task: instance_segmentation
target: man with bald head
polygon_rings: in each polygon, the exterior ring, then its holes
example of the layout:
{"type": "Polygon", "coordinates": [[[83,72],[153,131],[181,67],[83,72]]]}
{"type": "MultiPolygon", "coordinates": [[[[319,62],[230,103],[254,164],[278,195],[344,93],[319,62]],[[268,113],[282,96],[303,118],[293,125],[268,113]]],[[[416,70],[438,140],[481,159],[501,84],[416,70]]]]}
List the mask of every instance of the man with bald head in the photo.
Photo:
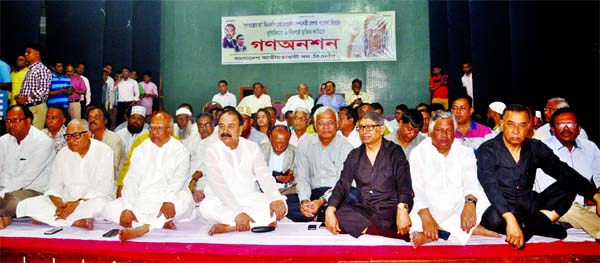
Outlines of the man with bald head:
{"type": "Polygon", "coordinates": [[[287,127],[283,125],[276,125],[270,130],[269,135],[270,142],[261,144],[260,147],[269,168],[277,182],[277,186],[282,194],[288,194],[295,193],[294,172],[294,162],[296,151],[295,146],[289,144],[291,133],[287,127]]]}
{"type": "Polygon", "coordinates": [[[159,112],[151,118],[149,137],[141,142],[132,152],[128,169],[123,183],[122,196],[108,204],[104,210],[104,217],[124,227],[119,234],[119,239],[123,241],[142,236],[155,228],[177,229],[174,222],[183,219],[187,219],[191,214],[193,207],[193,201],[190,191],[186,187],[190,177],[189,173],[190,159],[189,154],[182,143],[172,137],[173,127],[173,119],[167,112],[159,112]]]}
{"type": "Polygon", "coordinates": [[[213,225],[209,231],[208,235],[238,231],[247,231],[255,227],[276,227],[276,221],[282,219],[287,211],[284,198],[278,190],[274,180],[257,144],[241,137],[244,119],[236,110],[225,110],[219,117],[218,128],[219,140],[209,147],[204,163],[208,184],[205,191],[206,197],[200,204],[199,208],[202,215],[207,221],[213,225]]]}
{"type": "Polygon", "coordinates": [[[14,105],[8,108],[6,116],[6,128],[8,133],[0,137],[0,230],[12,223],[12,219],[16,214],[15,212],[17,203],[27,198],[37,196],[46,191],[48,180],[53,162],[55,157],[55,149],[52,140],[39,130],[32,126],[34,115],[27,106],[14,105]]]}
{"type": "Polygon", "coordinates": [[[27,199],[19,203],[17,207],[17,217],[32,217],[32,223],[43,223],[53,226],[73,226],[93,230],[94,218],[98,218],[106,203],[112,199],[114,195],[113,166],[113,153],[110,147],[99,141],[92,139],[87,121],[79,119],[74,119],[68,125],[64,136],[67,141],[67,148],[63,148],[58,154],[53,166],[48,189],[43,195],[27,199]]]}

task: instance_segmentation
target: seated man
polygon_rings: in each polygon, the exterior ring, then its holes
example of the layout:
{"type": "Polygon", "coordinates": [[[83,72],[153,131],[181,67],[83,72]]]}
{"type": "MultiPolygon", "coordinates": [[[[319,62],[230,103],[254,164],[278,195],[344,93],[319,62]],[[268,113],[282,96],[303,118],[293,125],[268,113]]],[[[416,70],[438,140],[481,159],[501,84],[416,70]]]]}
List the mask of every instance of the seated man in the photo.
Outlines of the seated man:
{"type": "Polygon", "coordinates": [[[296,222],[324,221],[324,216],[325,206],[333,188],[340,177],[344,162],[349,152],[354,148],[341,136],[336,135],[338,116],[333,108],[326,106],[322,106],[315,111],[314,118],[315,127],[317,134],[303,139],[298,145],[295,163],[296,170],[297,194],[287,195],[287,202],[289,209],[288,218],[296,222]]]}
{"type": "Polygon", "coordinates": [[[203,217],[213,224],[208,235],[238,231],[247,231],[256,226],[276,226],[276,222],[286,215],[285,197],[280,194],[257,144],[240,137],[242,132],[243,118],[236,110],[225,110],[219,117],[218,131],[220,140],[212,144],[209,148],[204,161],[205,171],[208,180],[208,184],[205,191],[206,197],[200,204],[199,208],[203,217]]]}
{"type": "Polygon", "coordinates": [[[286,126],[282,125],[275,125],[269,133],[270,143],[261,143],[260,148],[266,161],[269,169],[276,180],[277,186],[282,194],[291,194],[296,192],[294,177],[294,166],[293,168],[296,152],[296,148],[292,145],[289,144],[290,136],[290,132],[286,126]]]}
{"type": "MultiPolygon", "coordinates": [[[[555,111],[550,120],[551,131],[554,135],[543,141],[560,159],[585,177],[586,180],[594,182],[596,187],[600,187],[600,150],[593,142],[580,138],[581,127],[574,112],[569,108],[562,108],[555,111]]],[[[582,229],[597,240],[600,240],[600,218],[596,213],[596,206],[592,203],[586,203],[584,199],[581,195],[577,195],[573,203],[567,212],[562,215],[559,221],[576,228],[582,229]]],[[[557,181],[546,174],[539,168],[536,175],[535,188],[536,192],[541,192],[557,181]]]]}
{"type": "Polygon", "coordinates": [[[332,108],[337,112],[340,108],[346,105],[346,103],[344,99],[340,94],[336,94],[336,86],[334,82],[332,81],[327,81],[325,84],[325,93],[319,97],[316,103],[325,106],[332,108]]]}
{"type": "Polygon", "coordinates": [[[474,121],[471,117],[474,113],[474,109],[472,106],[472,98],[466,95],[465,96],[456,98],[452,103],[451,111],[457,121],[457,125],[455,133],[455,138],[460,140],[459,141],[464,145],[472,148],[475,153],[482,142],[486,140],[485,136],[492,133],[491,132],[490,128],[474,121]]]}
{"type": "Polygon", "coordinates": [[[64,138],[67,140],[67,148],[63,148],[56,156],[53,166],[48,189],[43,195],[24,200],[17,205],[17,217],[32,217],[32,223],[43,223],[53,226],[72,226],[84,228],[89,230],[93,230],[94,218],[98,217],[104,207],[114,196],[113,161],[113,153],[111,148],[102,142],[90,138],[91,136],[87,121],[79,119],[75,119],[69,122],[64,138]]]}
{"type": "MultiPolygon", "coordinates": [[[[530,127],[530,112],[525,106],[514,104],[506,107],[503,113],[502,128],[503,132],[492,139],[482,144],[477,153],[478,178],[486,193],[491,205],[482,216],[481,225],[490,230],[507,235],[506,241],[517,248],[522,248],[533,235],[539,235],[562,239],[566,237],[566,230],[558,225],[552,224],[571,207],[576,194],[592,199],[598,204],[600,200],[600,195],[592,184],[572,168],[563,162],[544,144],[538,140],[525,138],[530,127]],[[539,194],[532,190],[537,167],[541,169],[546,173],[558,181],[539,194]]],[[[600,214],[600,206],[596,206],[596,213],[600,214]]]]}
{"type": "Polygon", "coordinates": [[[32,129],[32,123],[34,116],[27,106],[14,105],[8,108],[6,116],[6,128],[8,133],[0,137],[0,229],[4,228],[12,223],[12,219],[16,214],[16,207],[19,202],[28,198],[40,195],[47,189],[48,179],[51,172],[53,162],[56,154],[53,142],[50,138],[34,127],[32,129]]]}
{"type": "Polygon", "coordinates": [[[67,120],[68,113],[66,109],[60,105],[53,105],[48,107],[45,120],[46,128],[43,129],[42,132],[50,137],[54,141],[55,151],[58,153],[67,143],[63,135],[65,134],[66,130],[65,124],[67,120]]]}
{"type": "Polygon", "coordinates": [[[192,112],[185,107],[180,107],[176,112],[175,116],[177,125],[174,126],[174,130],[173,134],[177,135],[184,142],[188,137],[192,136],[197,135],[197,127],[194,126],[192,120],[192,112]]]}
{"type": "Polygon", "coordinates": [[[197,135],[193,135],[184,142],[184,145],[191,155],[190,173],[192,174],[191,179],[190,187],[194,194],[195,202],[199,202],[203,199],[204,195],[203,191],[207,183],[206,177],[204,176],[203,169],[204,171],[203,163],[206,153],[206,151],[210,145],[218,140],[218,135],[213,124],[214,122],[212,114],[205,112],[199,114],[196,121],[198,133],[197,135]]]}
{"type": "Polygon", "coordinates": [[[388,141],[383,139],[384,127],[383,117],[372,111],[363,115],[359,122],[360,137],[363,144],[350,152],[344,163],[344,168],[341,175],[334,188],[327,207],[325,224],[331,233],[336,234],[343,231],[357,238],[363,234],[379,235],[397,238],[403,236],[407,239],[411,222],[408,214],[413,204],[413,193],[409,165],[400,147],[388,141]],[[360,197],[350,202],[354,196],[351,190],[354,181],[360,197]]]}
{"type": "Polygon", "coordinates": [[[117,181],[119,177],[122,166],[123,159],[122,158],[124,150],[124,145],[120,137],[115,133],[109,130],[106,126],[110,126],[111,122],[109,113],[103,108],[93,108],[87,113],[89,126],[93,138],[106,144],[112,149],[114,157],[113,160],[114,180],[117,181]]]}
{"type": "Polygon", "coordinates": [[[307,129],[310,122],[310,113],[308,109],[301,107],[297,107],[293,114],[293,118],[292,133],[290,139],[290,144],[296,147],[302,139],[308,137],[307,129]]]}
{"type": "Polygon", "coordinates": [[[193,204],[191,193],[186,186],[189,181],[190,156],[182,143],[170,137],[173,131],[173,119],[168,113],[159,112],[152,117],[150,127],[150,140],[145,140],[132,151],[129,168],[124,179],[124,184],[121,197],[107,204],[103,213],[105,218],[126,228],[119,232],[119,239],[123,241],[142,236],[155,228],[176,229],[174,222],[182,219],[186,219],[191,215],[193,204]]]}
{"type": "Polygon", "coordinates": [[[399,123],[400,123],[399,128],[394,132],[389,134],[384,138],[401,146],[405,155],[406,155],[407,159],[410,159],[410,154],[413,149],[423,141],[426,137],[421,135],[419,131],[422,129],[423,123],[422,113],[414,109],[408,109],[403,113],[399,123]]]}
{"type": "Polygon", "coordinates": [[[354,148],[358,148],[362,143],[357,128],[358,117],[355,109],[349,106],[344,106],[339,109],[338,114],[338,129],[337,134],[348,141],[354,148]]]}
{"type": "Polygon", "coordinates": [[[450,112],[436,112],[431,119],[429,128],[430,137],[426,139],[413,150],[410,160],[410,165],[413,187],[415,193],[413,210],[410,215],[413,223],[413,233],[411,240],[414,247],[438,240],[438,230],[444,230],[450,233],[450,240],[465,245],[470,238],[471,234],[500,237],[500,235],[487,230],[479,225],[483,213],[489,207],[489,203],[477,179],[477,171],[476,160],[471,148],[464,146],[453,137],[457,121],[450,112]]]}

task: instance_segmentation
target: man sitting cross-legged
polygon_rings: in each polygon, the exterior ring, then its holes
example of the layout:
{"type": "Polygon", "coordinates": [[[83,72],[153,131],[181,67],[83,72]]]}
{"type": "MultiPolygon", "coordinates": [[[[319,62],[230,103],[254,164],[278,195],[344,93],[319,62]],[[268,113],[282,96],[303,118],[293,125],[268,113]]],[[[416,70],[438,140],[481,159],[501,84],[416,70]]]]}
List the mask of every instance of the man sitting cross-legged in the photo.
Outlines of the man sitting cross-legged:
{"type": "Polygon", "coordinates": [[[450,233],[450,241],[458,242],[465,246],[472,234],[500,237],[500,235],[484,228],[479,223],[484,212],[490,205],[481,186],[478,182],[476,160],[472,149],[455,140],[456,121],[452,113],[446,112],[435,112],[429,124],[429,133],[430,137],[421,142],[412,152],[409,160],[413,186],[415,194],[413,210],[410,215],[413,223],[413,232],[411,241],[415,247],[426,243],[435,241],[439,239],[438,230],[442,229],[450,233]]]}
{"type": "Polygon", "coordinates": [[[99,216],[106,203],[110,201],[114,193],[113,168],[113,153],[110,147],[99,141],[92,139],[87,121],[79,119],[73,119],[68,125],[64,136],[67,142],[67,147],[58,152],[53,165],[48,189],[43,195],[23,200],[18,204],[16,212],[17,217],[31,216],[33,223],[45,223],[52,226],[73,226],[93,230],[94,218],[99,216]]]}
{"type": "Polygon", "coordinates": [[[362,142],[361,146],[351,151],[344,163],[344,168],[340,178],[337,182],[329,199],[329,205],[325,213],[327,229],[335,235],[343,230],[356,238],[363,234],[379,235],[389,237],[407,239],[411,221],[408,214],[413,202],[413,193],[409,165],[401,147],[383,138],[385,128],[383,119],[377,112],[371,111],[364,114],[360,120],[358,128],[362,142]],[[358,191],[351,187],[354,180],[358,191]]]}
{"type": "Polygon", "coordinates": [[[130,165],[124,180],[124,184],[121,197],[107,204],[104,210],[104,217],[127,228],[120,231],[120,240],[123,241],[142,236],[155,228],[163,227],[169,229],[176,229],[174,222],[182,219],[186,219],[191,215],[193,204],[191,193],[187,187],[190,178],[189,176],[190,156],[183,144],[171,137],[173,130],[173,119],[168,113],[160,112],[152,117],[150,127],[149,137],[133,150],[130,161],[130,165]]]}
{"type": "Polygon", "coordinates": [[[237,231],[247,231],[256,226],[276,226],[276,222],[285,216],[287,208],[284,201],[285,197],[280,194],[271,173],[257,144],[241,137],[244,119],[236,110],[226,110],[219,116],[218,127],[219,140],[209,146],[204,162],[205,168],[204,172],[208,180],[208,184],[205,189],[206,198],[200,203],[199,209],[203,217],[213,224],[208,235],[237,231]]]}

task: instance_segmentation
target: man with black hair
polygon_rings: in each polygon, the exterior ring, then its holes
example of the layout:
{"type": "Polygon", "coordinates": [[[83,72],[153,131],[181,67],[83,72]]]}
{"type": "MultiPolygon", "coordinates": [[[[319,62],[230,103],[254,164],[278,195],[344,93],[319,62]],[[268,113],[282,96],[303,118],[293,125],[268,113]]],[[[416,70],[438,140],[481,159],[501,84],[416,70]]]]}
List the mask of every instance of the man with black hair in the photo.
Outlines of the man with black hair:
{"type": "Polygon", "coordinates": [[[103,108],[92,108],[88,113],[88,118],[89,128],[92,134],[92,138],[101,141],[107,145],[112,149],[114,158],[113,162],[114,174],[114,181],[118,180],[123,161],[121,156],[125,156],[125,146],[119,135],[112,131],[106,127],[110,127],[111,122],[109,113],[103,108]]]}
{"type": "MultiPolygon", "coordinates": [[[[503,113],[502,128],[503,132],[492,139],[483,143],[477,153],[478,178],[491,204],[482,217],[481,225],[490,230],[506,235],[506,242],[517,248],[523,248],[526,242],[534,235],[539,235],[562,239],[567,235],[564,227],[552,223],[560,218],[571,206],[576,193],[593,200],[597,205],[600,201],[600,194],[595,187],[575,170],[560,160],[549,147],[538,140],[526,138],[530,127],[530,112],[525,106],[514,104],[506,107],[503,113]],[[537,167],[541,169],[546,173],[558,181],[539,193],[532,191],[537,167]]],[[[600,215],[600,206],[596,206],[596,213],[600,215]]]]}
{"type": "Polygon", "coordinates": [[[365,103],[370,103],[371,101],[369,96],[366,92],[362,91],[361,92],[362,85],[362,81],[359,79],[354,79],[352,82],[352,92],[345,96],[345,100],[347,105],[353,108],[357,107],[359,105],[364,102],[365,103]]]}
{"type": "Polygon", "coordinates": [[[29,69],[23,81],[19,95],[16,99],[17,103],[28,107],[33,114],[33,126],[40,130],[44,128],[44,122],[47,109],[46,101],[48,100],[49,93],[52,76],[50,71],[42,62],[42,47],[38,44],[29,44],[25,50],[25,57],[29,65],[29,69]]]}
{"type": "Polygon", "coordinates": [[[448,107],[448,76],[442,73],[442,69],[440,65],[432,65],[432,75],[429,80],[429,90],[431,94],[431,103],[441,103],[446,110],[448,107]]]}
{"type": "Polygon", "coordinates": [[[45,122],[47,127],[43,129],[42,132],[47,135],[53,140],[56,152],[58,153],[61,149],[68,144],[63,136],[65,134],[66,130],[65,124],[68,122],[68,114],[66,109],[59,105],[48,106],[45,122]]]}
{"type": "Polygon", "coordinates": [[[137,101],[139,101],[139,92],[138,83],[134,80],[130,78],[130,69],[127,67],[122,67],[122,78],[118,80],[113,86],[112,90],[118,90],[117,121],[117,125],[125,121],[124,115],[127,108],[136,105],[137,101]]]}
{"type": "Polygon", "coordinates": [[[6,125],[8,134],[3,135],[0,139],[0,229],[4,228],[12,223],[12,218],[16,216],[16,207],[19,202],[27,198],[37,196],[46,191],[48,182],[55,156],[55,149],[52,140],[38,129],[32,127],[32,123],[34,116],[28,107],[21,105],[14,105],[8,108],[6,118],[6,125]]]}
{"type": "Polygon", "coordinates": [[[213,102],[217,102],[218,103],[223,107],[229,106],[236,107],[237,105],[237,100],[236,96],[228,91],[228,84],[226,80],[219,80],[218,85],[219,93],[215,94],[212,99],[213,102]]]}
{"type": "Polygon", "coordinates": [[[423,120],[421,112],[414,109],[407,109],[404,113],[400,121],[400,126],[395,132],[391,133],[384,137],[386,139],[401,146],[408,160],[410,157],[410,152],[422,141],[426,138],[420,134],[423,124],[423,120]]]}
{"type": "Polygon", "coordinates": [[[356,111],[350,106],[346,106],[341,108],[338,112],[338,129],[337,134],[340,135],[356,148],[358,148],[362,143],[360,139],[359,133],[356,127],[356,123],[358,122],[358,117],[356,111]]]}

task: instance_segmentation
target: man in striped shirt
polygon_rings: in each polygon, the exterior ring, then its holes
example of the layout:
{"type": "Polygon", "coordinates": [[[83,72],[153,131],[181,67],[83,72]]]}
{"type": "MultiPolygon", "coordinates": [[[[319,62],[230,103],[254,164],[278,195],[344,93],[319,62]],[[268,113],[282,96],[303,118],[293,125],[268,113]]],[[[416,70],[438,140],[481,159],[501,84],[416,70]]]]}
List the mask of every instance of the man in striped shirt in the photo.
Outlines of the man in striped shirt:
{"type": "Polygon", "coordinates": [[[62,62],[55,62],[54,72],[52,72],[52,77],[48,100],[47,102],[47,106],[50,107],[55,105],[59,105],[66,109],[70,108],[69,107],[69,96],[71,92],[71,83],[69,78],[64,73],[64,66],[62,62]]]}
{"type": "Polygon", "coordinates": [[[26,46],[25,57],[30,66],[22,85],[18,98],[16,99],[18,104],[24,105],[30,109],[34,116],[32,125],[41,130],[44,127],[45,117],[47,110],[46,102],[48,98],[51,81],[52,78],[50,70],[42,63],[41,59],[42,47],[38,44],[31,44],[26,46]]]}

